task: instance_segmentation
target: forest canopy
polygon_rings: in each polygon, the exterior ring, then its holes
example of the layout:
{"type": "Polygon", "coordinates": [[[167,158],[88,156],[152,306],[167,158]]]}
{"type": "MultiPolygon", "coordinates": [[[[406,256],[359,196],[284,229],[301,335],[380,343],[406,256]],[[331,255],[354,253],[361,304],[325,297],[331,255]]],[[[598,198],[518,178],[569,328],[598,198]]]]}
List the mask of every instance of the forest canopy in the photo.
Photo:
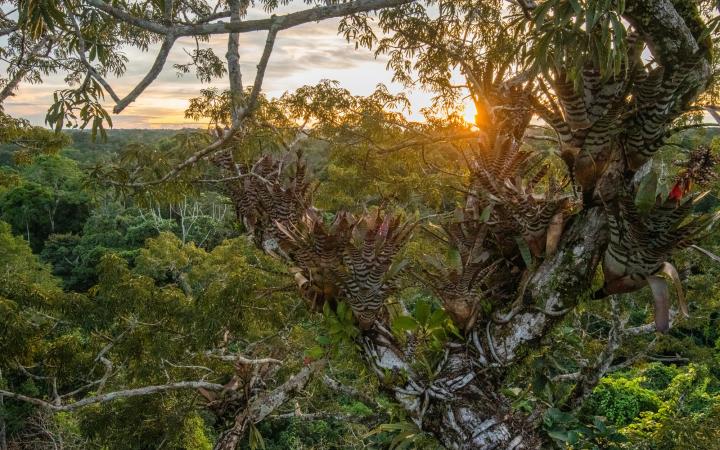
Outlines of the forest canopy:
{"type": "Polygon", "coordinates": [[[720,150],[717,77],[720,12],[716,2],[681,0],[363,0],[315,2],[168,0],[11,0],[0,3],[0,294],[0,449],[90,448],[257,449],[412,448],[513,449],[559,448],[712,449],[720,437],[720,291],[720,241],[717,233],[720,150]],[[264,89],[280,35],[296,26],[334,19],[341,39],[384,60],[395,83],[427,92],[431,105],[412,118],[410,97],[380,83],[366,96],[350,91],[341,80],[325,80],[271,97],[264,89]],[[188,101],[184,116],[204,126],[181,130],[118,130],[111,126],[169,70],[196,77],[204,86],[188,101]],[[66,84],[52,94],[43,127],[9,114],[3,106],[23,96],[23,88],[61,74],[66,84]],[[263,33],[262,48],[250,74],[239,63],[250,33],[263,33]],[[132,56],[145,52],[155,59],[147,72],[135,77],[132,56]],[[168,54],[186,43],[186,62],[168,67],[168,54]],[[463,102],[474,105],[474,121],[464,118],[463,102]],[[222,55],[209,43],[226,42],[222,55]]]}

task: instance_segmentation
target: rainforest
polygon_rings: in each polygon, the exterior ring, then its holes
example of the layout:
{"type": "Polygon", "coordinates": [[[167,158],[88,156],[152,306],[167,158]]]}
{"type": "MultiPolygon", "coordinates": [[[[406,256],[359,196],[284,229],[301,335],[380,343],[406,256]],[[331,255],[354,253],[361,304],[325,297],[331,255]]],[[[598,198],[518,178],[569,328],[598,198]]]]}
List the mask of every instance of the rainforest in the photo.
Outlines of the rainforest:
{"type": "Polygon", "coordinates": [[[51,449],[214,449],[720,449],[720,206],[720,61],[720,5],[710,0],[254,0],[0,0],[0,450],[51,449]]]}

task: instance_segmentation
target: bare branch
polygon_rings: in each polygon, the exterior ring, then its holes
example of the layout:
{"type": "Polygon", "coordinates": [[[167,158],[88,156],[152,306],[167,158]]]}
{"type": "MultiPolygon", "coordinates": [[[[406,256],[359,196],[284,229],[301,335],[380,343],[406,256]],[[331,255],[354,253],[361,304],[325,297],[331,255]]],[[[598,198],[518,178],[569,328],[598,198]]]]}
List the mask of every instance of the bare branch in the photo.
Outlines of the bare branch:
{"type": "Polygon", "coordinates": [[[272,52],[277,34],[281,28],[278,26],[271,26],[268,32],[263,53],[257,66],[256,76],[254,82],[247,104],[240,120],[245,118],[255,109],[262,85],[267,66],[272,52]]]}
{"type": "Polygon", "coordinates": [[[120,99],[109,84],[88,61],[85,55],[86,47],[85,41],[75,15],[70,8],[66,6],[69,17],[75,31],[75,33],[78,39],[78,53],[81,61],[93,78],[97,80],[116,103],[120,102],[120,99]]]}
{"type": "Polygon", "coordinates": [[[720,125],[720,107],[718,107],[714,105],[705,105],[704,107],[710,114],[716,122],[720,125]]]}
{"type": "MultiPolygon", "coordinates": [[[[656,327],[655,323],[649,323],[647,324],[623,329],[621,334],[626,335],[635,336],[645,334],[652,334],[656,332],[656,327]]],[[[671,309],[669,314],[670,318],[669,322],[669,326],[672,327],[674,321],[677,315],[677,311],[675,309],[671,309]]]]}
{"type": "Polygon", "coordinates": [[[244,33],[256,31],[269,30],[277,25],[280,31],[306,23],[322,21],[326,19],[375,10],[399,6],[412,2],[414,0],[355,0],[353,1],[312,8],[267,19],[249,20],[238,23],[219,22],[210,24],[183,26],[176,29],[179,36],[187,36],[217,34],[232,32],[244,33]]]}
{"type": "Polygon", "coordinates": [[[0,395],[9,398],[24,402],[55,411],[72,411],[90,405],[100,403],[104,403],[118,399],[150,395],[162,392],[191,389],[204,389],[210,391],[222,391],[226,388],[223,385],[201,381],[184,381],[160,385],[148,386],[140,388],[122,390],[85,398],[74,403],[66,404],[54,404],[43,400],[4,390],[0,390],[0,395]]]}
{"type": "Polygon", "coordinates": [[[199,183],[224,183],[229,181],[233,181],[245,178],[250,177],[256,178],[264,183],[271,184],[271,182],[265,178],[258,174],[253,172],[249,172],[247,173],[243,173],[235,176],[216,179],[201,179],[196,181],[199,183]]]}
{"type": "Polygon", "coordinates": [[[315,420],[322,420],[333,419],[337,421],[356,421],[358,417],[351,414],[342,414],[324,413],[322,412],[318,413],[314,413],[298,414],[294,412],[292,413],[288,413],[269,416],[268,419],[286,419],[315,420]]]}
{"type": "Polygon", "coordinates": [[[690,129],[703,128],[720,128],[720,124],[716,123],[702,123],[698,124],[691,124],[675,127],[667,130],[664,137],[669,137],[681,132],[686,131],[690,129]]]}
{"type": "Polygon", "coordinates": [[[717,263],[720,263],[720,256],[717,255],[703,248],[696,245],[691,245],[690,248],[691,248],[702,254],[717,263]]]}
{"type": "MultiPolygon", "coordinates": [[[[232,122],[238,121],[241,113],[242,99],[243,94],[242,77],[240,67],[239,44],[239,33],[230,33],[228,40],[228,47],[226,57],[228,64],[228,70],[230,85],[230,89],[232,104],[232,122]]],[[[231,9],[231,23],[235,24],[241,22],[240,0],[229,0],[229,4],[231,9]]]]}
{"type": "Polygon", "coordinates": [[[236,417],[233,427],[223,433],[218,440],[215,449],[235,449],[250,423],[258,423],[264,419],[280,406],[288,400],[293,392],[297,392],[305,387],[314,373],[324,367],[326,361],[323,358],[304,367],[284,383],[273,390],[269,392],[265,392],[255,397],[245,410],[239,413],[236,417]]]}
{"type": "Polygon", "coordinates": [[[194,24],[199,24],[208,23],[219,19],[231,17],[231,11],[219,11],[221,12],[216,12],[207,16],[204,16],[195,21],[194,24]]]}
{"type": "MultiPolygon", "coordinates": [[[[612,325],[608,334],[607,343],[604,349],[598,356],[595,364],[591,367],[587,367],[583,369],[577,378],[578,383],[575,387],[571,401],[572,407],[579,407],[591,393],[600,380],[609,370],[617,352],[622,343],[623,332],[622,334],[623,322],[621,315],[620,302],[616,295],[610,297],[612,313],[612,325]]],[[[568,378],[574,374],[567,374],[568,378]]]]}
{"type": "Polygon", "coordinates": [[[105,12],[119,20],[134,26],[157,34],[164,35],[169,34],[171,28],[165,26],[155,22],[137,17],[123,10],[101,0],[87,0],[87,3],[105,12]]]}
{"type": "Polygon", "coordinates": [[[434,144],[435,143],[456,141],[477,138],[483,134],[480,132],[468,132],[466,133],[458,133],[453,135],[429,137],[425,139],[413,139],[402,142],[399,144],[389,147],[376,146],[378,149],[378,154],[383,155],[390,154],[413,146],[434,144]]]}
{"type": "Polygon", "coordinates": [[[325,385],[334,390],[342,394],[359,399],[366,403],[371,404],[377,404],[376,400],[371,397],[365,393],[352,387],[343,384],[335,380],[327,375],[323,375],[322,381],[325,385]]]}
{"type": "Polygon", "coordinates": [[[263,52],[257,67],[257,72],[253,86],[245,107],[241,110],[229,129],[225,131],[222,137],[209,145],[198,151],[181,163],[176,166],[162,177],[156,180],[145,182],[122,184],[111,182],[111,184],[120,185],[131,187],[141,187],[160,184],[175,177],[183,170],[199,161],[206,156],[220,150],[241,128],[245,119],[252,113],[257,105],[257,100],[259,96],[267,65],[277,36],[278,28],[271,28],[268,34],[263,52]]]}
{"type": "Polygon", "coordinates": [[[160,49],[154,62],[150,70],[146,75],[134,89],[122,99],[116,102],[116,105],[113,109],[113,113],[118,114],[124,110],[130,103],[134,102],[141,93],[155,80],[162,70],[164,65],[177,37],[171,33],[166,34],[160,49]]]}
{"type": "Polygon", "coordinates": [[[247,358],[241,355],[222,355],[214,354],[209,351],[204,353],[206,356],[224,361],[233,362],[237,362],[243,364],[249,365],[272,364],[281,364],[284,363],[280,360],[272,358],[259,358],[255,359],[247,358]]]}
{"type": "MultiPolygon", "coordinates": [[[[307,23],[364,12],[399,6],[412,2],[414,0],[358,0],[308,9],[284,15],[275,16],[267,19],[249,20],[235,23],[231,22],[203,23],[195,25],[176,26],[170,27],[145,19],[140,18],[101,0],[86,0],[89,4],[124,22],[145,30],[162,35],[173,34],[177,37],[233,33],[243,33],[267,30],[276,27],[281,30],[307,23]]],[[[229,13],[221,13],[223,17],[229,13]]]]}

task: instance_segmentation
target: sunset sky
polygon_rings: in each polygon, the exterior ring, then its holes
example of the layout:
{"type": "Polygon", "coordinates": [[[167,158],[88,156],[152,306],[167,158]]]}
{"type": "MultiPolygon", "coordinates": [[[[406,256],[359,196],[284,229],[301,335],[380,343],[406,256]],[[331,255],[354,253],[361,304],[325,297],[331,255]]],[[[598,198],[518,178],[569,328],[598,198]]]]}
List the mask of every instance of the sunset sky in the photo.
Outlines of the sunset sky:
{"type": "MultiPolygon", "coordinates": [[[[367,49],[355,50],[354,45],[346,42],[337,32],[339,19],[307,24],[280,32],[265,77],[264,92],[272,98],[304,85],[316,83],[323,79],[337,80],[354,94],[365,95],[371,92],[378,83],[385,83],[394,93],[403,91],[401,86],[391,81],[391,75],[385,68],[386,58],[377,58],[367,49]]],[[[172,64],[186,63],[190,60],[182,48],[194,49],[194,41],[186,37],[177,42],[161,74],[139,99],[119,115],[113,116],[114,128],[163,128],[198,127],[204,124],[185,119],[182,114],[190,98],[198,95],[200,89],[208,86],[200,83],[192,73],[178,76],[172,64]]],[[[6,100],[5,109],[9,114],[30,119],[34,124],[42,125],[54,91],[66,87],[62,74],[46,77],[45,83],[38,85],[23,84],[16,97],[6,100]]],[[[143,77],[153,61],[156,47],[145,53],[130,48],[125,53],[129,60],[126,74],[120,79],[111,79],[114,89],[122,98],[143,77]]],[[[241,59],[244,83],[250,83],[254,77],[256,64],[266,37],[266,32],[241,34],[241,59]]],[[[418,117],[419,108],[430,105],[430,94],[419,90],[406,92],[413,103],[413,116],[418,117]]],[[[223,59],[226,49],[226,36],[213,36],[209,44],[223,59]]],[[[210,86],[227,87],[227,80],[216,80],[210,86]]],[[[262,12],[250,11],[249,18],[267,17],[262,12]]]]}

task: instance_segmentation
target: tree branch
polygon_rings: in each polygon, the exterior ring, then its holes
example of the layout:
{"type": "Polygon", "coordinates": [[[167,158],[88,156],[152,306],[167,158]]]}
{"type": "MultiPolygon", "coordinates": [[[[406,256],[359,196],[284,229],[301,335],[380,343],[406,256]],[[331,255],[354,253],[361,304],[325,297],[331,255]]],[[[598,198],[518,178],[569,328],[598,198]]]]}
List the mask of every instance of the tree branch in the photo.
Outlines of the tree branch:
{"type": "Polygon", "coordinates": [[[29,61],[42,53],[42,50],[46,48],[51,41],[51,37],[44,37],[32,47],[26,55],[20,57],[16,64],[18,69],[8,81],[0,92],[0,105],[10,96],[11,96],[19,84],[28,72],[30,69],[29,61]]]}
{"type": "Polygon", "coordinates": [[[690,129],[703,128],[720,128],[720,124],[716,123],[702,123],[698,124],[691,124],[675,127],[667,130],[664,137],[670,137],[676,134],[690,129]]]}
{"type": "Polygon", "coordinates": [[[696,245],[691,245],[690,248],[691,248],[702,254],[717,263],[720,263],[720,256],[717,255],[703,248],[696,245]]]}
{"type": "Polygon", "coordinates": [[[86,44],[75,15],[70,7],[66,3],[66,8],[68,12],[68,15],[75,31],[75,33],[78,39],[78,53],[81,61],[91,75],[100,83],[116,104],[120,102],[120,99],[109,84],[88,61],[85,55],[86,49],[86,44]]]}
{"type": "Polygon", "coordinates": [[[377,404],[377,401],[365,393],[352,387],[343,384],[335,380],[326,374],[322,378],[323,383],[330,388],[342,394],[359,399],[366,403],[374,405],[377,404]]]}
{"type": "Polygon", "coordinates": [[[267,65],[277,36],[278,28],[271,28],[268,34],[263,52],[257,67],[257,72],[253,86],[245,107],[241,110],[229,129],[225,131],[222,137],[209,145],[198,151],[181,163],[176,166],[159,179],[150,181],[124,184],[115,182],[110,182],[110,184],[131,187],[142,187],[160,184],[168,180],[173,178],[186,168],[194,164],[204,157],[221,149],[240,129],[244,121],[254,110],[257,105],[257,100],[259,96],[267,65]]]}
{"type": "Polygon", "coordinates": [[[573,408],[580,406],[585,400],[590,395],[601,379],[609,370],[617,352],[622,343],[623,333],[622,334],[623,322],[621,316],[620,303],[616,294],[610,297],[612,313],[612,325],[609,332],[606,346],[597,358],[596,363],[592,366],[586,368],[582,371],[571,397],[571,404],[573,408]]]}
{"type": "MultiPolygon", "coordinates": [[[[101,0],[85,0],[91,5],[124,22],[153,33],[165,35],[171,33],[178,37],[233,33],[243,33],[267,30],[276,27],[281,30],[307,23],[364,12],[399,6],[409,3],[415,0],[358,0],[307,9],[296,12],[264,19],[250,20],[239,22],[223,22],[176,26],[169,27],[152,21],[134,16],[126,11],[101,0]]],[[[222,13],[223,17],[228,13],[222,13]]]]}
{"type": "Polygon", "coordinates": [[[284,383],[273,390],[269,392],[265,392],[260,394],[251,401],[247,407],[237,414],[233,427],[224,432],[219,438],[214,448],[216,450],[231,450],[237,448],[239,442],[247,429],[248,425],[260,422],[288,400],[293,392],[297,392],[303,389],[307,384],[314,373],[324,367],[326,361],[323,359],[314,362],[304,367],[284,383]]]}
{"type": "Polygon", "coordinates": [[[150,395],[162,392],[190,389],[197,389],[201,388],[210,391],[222,391],[226,388],[223,385],[201,381],[184,381],[182,382],[172,383],[161,385],[148,386],[140,388],[123,390],[85,398],[74,403],[66,404],[55,404],[36,398],[31,397],[0,389],[0,395],[12,399],[24,402],[55,411],[72,411],[89,405],[117,400],[118,399],[150,395]]]}
{"type": "Polygon", "coordinates": [[[162,45],[152,66],[148,73],[146,75],[134,89],[122,99],[116,102],[113,112],[117,115],[124,110],[130,103],[134,102],[141,93],[155,80],[162,70],[164,65],[177,37],[177,36],[171,33],[166,33],[162,45]]]}
{"type": "Polygon", "coordinates": [[[378,145],[374,145],[378,150],[378,154],[383,155],[391,154],[416,145],[427,145],[436,143],[453,141],[476,138],[483,134],[480,132],[469,132],[465,133],[460,133],[448,136],[443,136],[429,137],[426,139],[410,139],[390,147],[383,147],[378,145]]]}
{"type": "MultiPolygon", "coordinates": [[[[243,91],[242,80],[242,74],[240,68],[239,43],[239,33],[230,33],[228,39],[228,45],[226,57],[228,64],[228,71],[230,86],[230,91],[232,103],[232,109],[231,113],[233,122],[238,121],[241,111],[243,91]]],[[[229,0],[229,4],[231,9],[231,23],[235,24],[241,22],[240,0],[229,0]]]]}
{"type": "Polygon", "coordinates": [[[577,215],[572,226],[562,236],[563,245],[552,257],[547,259],[531,274],[528,282],[527,291],[536,302],[513,317],[505,323],[500,324],[488,323],[488,329],[478,331],[488,339],[486,343],[495,361],[503,366],[517,359],[520,347],[531,342],[538,342],[564,315],[574,307],[582,293],[590,288],[590,281],[606,245],[607,237],[605,232],[606,218],[601,208],[596,207],[583,211],[577,215]],[[566,286],[562,291],[556,289],[558,285],[566,286]]]}
{"type": "Polygon", "coordinates": [[[137,17],[123,10],[101,0],[86,0],[88,4],[95,7],[121,21],[139,28],[161,35],[166,35],[170,33],[171,28],[149,20],[137,17]]]}

